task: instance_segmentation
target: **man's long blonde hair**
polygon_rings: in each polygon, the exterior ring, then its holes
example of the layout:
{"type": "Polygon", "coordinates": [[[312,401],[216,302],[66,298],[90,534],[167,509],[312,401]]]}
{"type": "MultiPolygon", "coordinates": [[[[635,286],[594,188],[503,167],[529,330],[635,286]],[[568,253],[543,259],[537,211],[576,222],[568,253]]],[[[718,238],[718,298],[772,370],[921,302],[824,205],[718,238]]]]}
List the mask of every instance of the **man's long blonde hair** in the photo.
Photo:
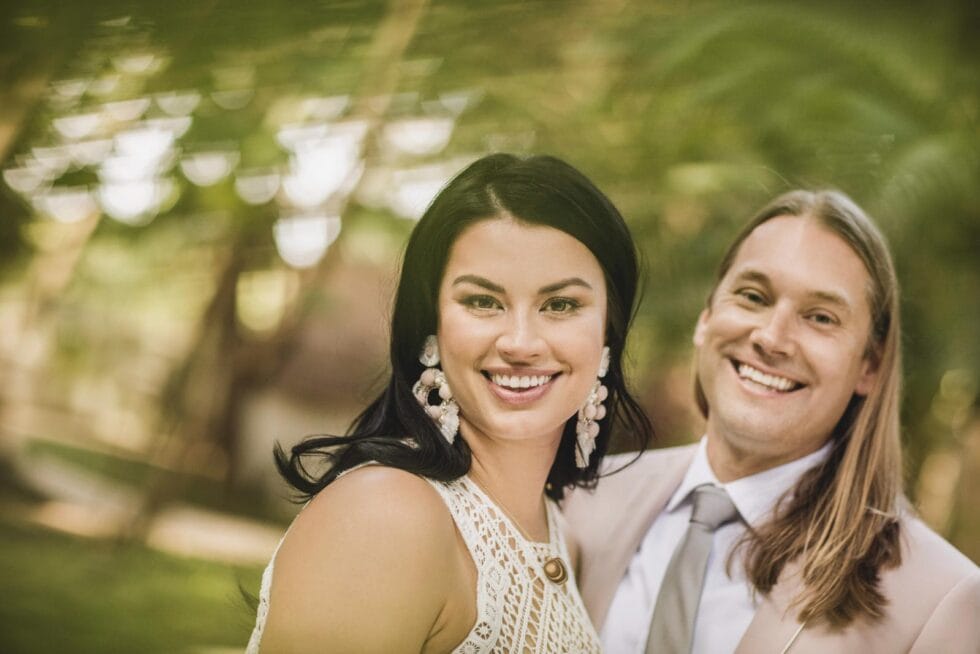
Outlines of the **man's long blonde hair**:
{"type": "MultiPolygon", "coordinates": [[[[862,616],[873,620],[881,617],[887,600],[878,588],[880,570],[900,564],[899,513],[902,491],[902,466],[899,419],[901,384],[900,333],[898,283],[886,241],[869,217],[848,196],[836,191],[793,191],[776,198],[749,222],[730,247],[718,268],[715,290],[731,266],[744,240],[762,223],[780,216],[796,216],[813,220],[843,239],[860,258],[869,274],[867,295],[871,316],[871,328],[865,353],[877,370],[874,386],[865,397],[854,395],[832,434],[832,449],[824,463],[808,471],[780,501],[773,520],[747,531],[742,544],[748,578],[758,592],[768,594],[790,562],[798,563],[803,588],[794,601],[800,621],[824,621],[834,627],[841,627],[862,616]]],[[[695,380],[695,395],[701,413],[707,418],[710,409],[699,380],[695,380]]],[[[707,301],[710,309],[714,288],[707,301]]]]}

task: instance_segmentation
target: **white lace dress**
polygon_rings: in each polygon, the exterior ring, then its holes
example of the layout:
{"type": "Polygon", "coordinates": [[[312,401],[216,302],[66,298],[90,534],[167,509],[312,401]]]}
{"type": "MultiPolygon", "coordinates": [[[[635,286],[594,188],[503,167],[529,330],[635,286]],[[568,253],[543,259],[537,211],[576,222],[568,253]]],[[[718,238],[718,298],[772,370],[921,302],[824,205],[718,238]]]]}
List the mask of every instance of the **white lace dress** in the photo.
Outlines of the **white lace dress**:
{"type": "MultiPolygon", "coordinates": [[[[587,615],[576,585],[565,541],[557,522],[557,507],[551,500],[546,502],[550,538],[548,543],[530,542],[501,510],[469,477],[465,476],[452,482],[428,481],[444,500],[477,568],[477,618],[468,635],[452,652],[459,654],[555,654],[600,652],[599,638],[587,615]],[[559,586],[544,575],[543,562],[559,556],[569,569],[569,579],[559,586]]],[[[256,624],[245,654],[257,654],[267,614],[275,553],[262,577],[256,624]]]]}

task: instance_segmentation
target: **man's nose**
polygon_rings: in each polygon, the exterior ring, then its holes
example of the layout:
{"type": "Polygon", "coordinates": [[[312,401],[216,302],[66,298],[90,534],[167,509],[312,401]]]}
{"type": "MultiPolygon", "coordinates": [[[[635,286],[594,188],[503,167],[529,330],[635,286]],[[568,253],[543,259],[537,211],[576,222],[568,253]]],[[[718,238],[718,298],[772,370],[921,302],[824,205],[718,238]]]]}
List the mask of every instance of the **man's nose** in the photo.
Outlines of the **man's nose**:
{"type": "Polygon", "coordinates": [[[791,307],[783,306],[777,304],[761,316],[759,324],[753,329],[750,339],[753,346],[760,354],[771,356],[792,356],[796,352],[795,329],[795,313],[791,307]]]}

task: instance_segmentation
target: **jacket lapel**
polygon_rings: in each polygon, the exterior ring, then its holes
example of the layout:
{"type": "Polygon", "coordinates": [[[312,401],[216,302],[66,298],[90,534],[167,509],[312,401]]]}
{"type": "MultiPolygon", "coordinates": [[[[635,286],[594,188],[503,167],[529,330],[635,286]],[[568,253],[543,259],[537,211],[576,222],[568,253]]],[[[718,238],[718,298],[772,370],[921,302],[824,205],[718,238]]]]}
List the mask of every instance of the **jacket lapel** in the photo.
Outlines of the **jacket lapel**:
{"type": "Polygon", "coordinates": [[[784,654],[788,652],[801,652],[800,646],[805,633],[796,618],[796,610],[790,605],[800,589],[800,576],[798,566],[794,563],[787,565],[776,584],[768,596],[763,598],[750,624],[735,650],[735,654],[754,654],[763,653],[784,654]]]}
{"type": "MultiPolygon", "coordinates": [[[[594,623],[601,629],[616,591],[643,539],[655,519],[664,509],[671,496],[680,484],[696,452],[695,446],[676,453],[671,459],[668,466],[658,465],[643,466],[642,478],[636,480],[629,498],[622,498],[623,515],[616,533],[608,535],[609,549],[593,564],[592,579],[601,579],[603,583],[595,585],[589,602],[594,623]]],[[[636,465],[646,463],[641,460],[636,465]]]]}

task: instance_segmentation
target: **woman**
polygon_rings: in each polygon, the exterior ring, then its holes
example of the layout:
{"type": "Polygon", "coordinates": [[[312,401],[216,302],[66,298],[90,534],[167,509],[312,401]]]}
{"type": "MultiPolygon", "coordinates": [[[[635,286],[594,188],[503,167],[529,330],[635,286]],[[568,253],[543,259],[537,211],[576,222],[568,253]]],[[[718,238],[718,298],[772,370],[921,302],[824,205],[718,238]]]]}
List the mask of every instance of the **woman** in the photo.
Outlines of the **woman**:
{"type": "Polygon", "coordinates": [[[277,450],[277,463],[286,480],[310,501],[293,523],[264,575],[257,623],[248,650],[268,652],[598,652],[598,638],[581,604],[555,504],[567,487],[593,485],[612,430],[624,429],[645,444],[652,432],[648,420],[625,388],[620,360],[636,301],[638,273],[636,251],[623,219],[610,201],[574,168],[552,157],[520,158],[499,154],[485,157],[465,169],[438,195],[413,231],[407,247],[392,318],[391,377],[385,390],[355,421],[347,437],[314,437],[293,448],[290,457],[277,450]],[[312,459],[330,463],[326,471],[310,471],[303,463],[312,459]]]}

